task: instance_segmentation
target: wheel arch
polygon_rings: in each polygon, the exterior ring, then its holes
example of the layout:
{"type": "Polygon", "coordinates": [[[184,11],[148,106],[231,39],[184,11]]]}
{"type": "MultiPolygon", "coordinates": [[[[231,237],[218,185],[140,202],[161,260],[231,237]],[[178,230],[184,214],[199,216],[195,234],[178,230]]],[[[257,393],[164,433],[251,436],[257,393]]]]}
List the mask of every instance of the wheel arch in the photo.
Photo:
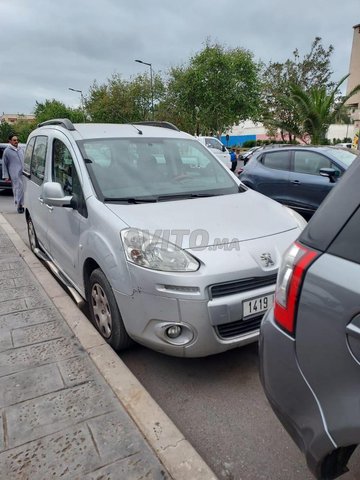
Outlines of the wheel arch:
{"type": "Polygon", "coordinates": [[[87,258],[84,263],[83,268],[83,279],[85,298],[88,299],[89,289],[89,281],[91,273],[96,269],[98,269],[102,270],[99,264],[92,258],[87,258]]]}

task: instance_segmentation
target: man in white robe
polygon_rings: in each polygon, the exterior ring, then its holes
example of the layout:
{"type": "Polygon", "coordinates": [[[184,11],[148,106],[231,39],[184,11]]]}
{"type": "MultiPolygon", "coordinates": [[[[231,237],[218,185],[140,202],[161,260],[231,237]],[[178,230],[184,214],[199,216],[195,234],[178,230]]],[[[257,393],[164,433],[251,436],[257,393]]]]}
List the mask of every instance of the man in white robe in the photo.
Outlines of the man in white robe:
{"type": "Polygon", "coordinates": [[[9,144],[3,154],[3,179],[11,179],[14,198],[18,213],[23,213],[24,209],[23,205],[24,199],[24,194],[23,175],[22,175],[24,163],[24,152],[22,148],[18,146],[19,142],[16,134],[9,135],[9,144]]]}

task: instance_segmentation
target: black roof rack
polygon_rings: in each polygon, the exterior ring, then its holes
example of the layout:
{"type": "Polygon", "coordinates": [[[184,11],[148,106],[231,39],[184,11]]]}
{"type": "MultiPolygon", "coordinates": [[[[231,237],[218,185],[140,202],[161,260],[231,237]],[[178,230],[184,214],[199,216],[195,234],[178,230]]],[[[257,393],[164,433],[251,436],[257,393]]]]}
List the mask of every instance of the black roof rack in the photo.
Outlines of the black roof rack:
{"type": "Polygon", "coordinates": [[[160,127],[166,128],[178,131],[180,131],[178,127],[177,127],[171,123],[166,121],[142,121],[140,122],[132,122],[132,124],[137,125],[144,125],[160,127]]]}
{"type": "Polygon", "coordinates": [[[76,130],[73,124],[69,119],[65,118],[61,119],[53,119],[42,122],[38,124],[38,128],[39,127],[50,125],[59,125],[67,129],[72,131],[76,130]]]}

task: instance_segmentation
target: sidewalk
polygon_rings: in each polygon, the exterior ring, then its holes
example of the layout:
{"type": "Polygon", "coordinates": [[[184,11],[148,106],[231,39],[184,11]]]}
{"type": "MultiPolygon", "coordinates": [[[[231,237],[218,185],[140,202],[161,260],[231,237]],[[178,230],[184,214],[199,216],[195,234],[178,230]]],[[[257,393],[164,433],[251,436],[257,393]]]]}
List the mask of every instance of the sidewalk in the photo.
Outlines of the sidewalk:
{"type": "Polygon", "coordinates": [[[45,480],[54,479],[105,480],[170,479],[177,480],[216,479],[215,475],[114,352],[106,343],[42,264],[30,251],[7,221],[0,214],[0,480],[45,480]]]}

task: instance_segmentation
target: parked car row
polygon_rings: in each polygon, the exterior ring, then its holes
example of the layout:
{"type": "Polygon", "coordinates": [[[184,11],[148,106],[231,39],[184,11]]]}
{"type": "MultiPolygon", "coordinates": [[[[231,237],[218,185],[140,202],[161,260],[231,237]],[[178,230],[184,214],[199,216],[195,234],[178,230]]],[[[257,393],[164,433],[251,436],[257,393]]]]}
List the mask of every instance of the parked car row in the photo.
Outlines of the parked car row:
{"type": "Polygon", "coordinates": [[[306,457],[310,469],[318,479],[335,479],[345,471],[348,460],[360,441],[359,366],[360,362],[360,262],[358,243],[360,232],[360,163],[354,151],[322,147],[287,146],[258,149],[238,179],[205,145],[169,124],[103,125],[72,124],[68,119],[55,119],[41,124],[29,137],[26,148],[24,172],[26,179],[25,205],[29,239],[32,251],[49,263],[74,294],[88,302],[92,321],[101,334],[114,349],[121,351],[135,341],[161,352],[177,356],[203,356],[225,351],[257,340],[260,326],[260,373],[263,386],[272,408],[306,457]],[[314,214],[309,224],[294,210],[314,214]]]}
{"type": "Polygon", "coordinates": [[[345,148],[323,146],[319,147],[307,146],[296,146],[284,145],[276,147],[259,149],[253,156],[241,172],[240,178],[243,183],[253,189],[275,200],[292,208],[308,217],[314,213],[326,196],[357,156],[359,152],[345,148]]]}

